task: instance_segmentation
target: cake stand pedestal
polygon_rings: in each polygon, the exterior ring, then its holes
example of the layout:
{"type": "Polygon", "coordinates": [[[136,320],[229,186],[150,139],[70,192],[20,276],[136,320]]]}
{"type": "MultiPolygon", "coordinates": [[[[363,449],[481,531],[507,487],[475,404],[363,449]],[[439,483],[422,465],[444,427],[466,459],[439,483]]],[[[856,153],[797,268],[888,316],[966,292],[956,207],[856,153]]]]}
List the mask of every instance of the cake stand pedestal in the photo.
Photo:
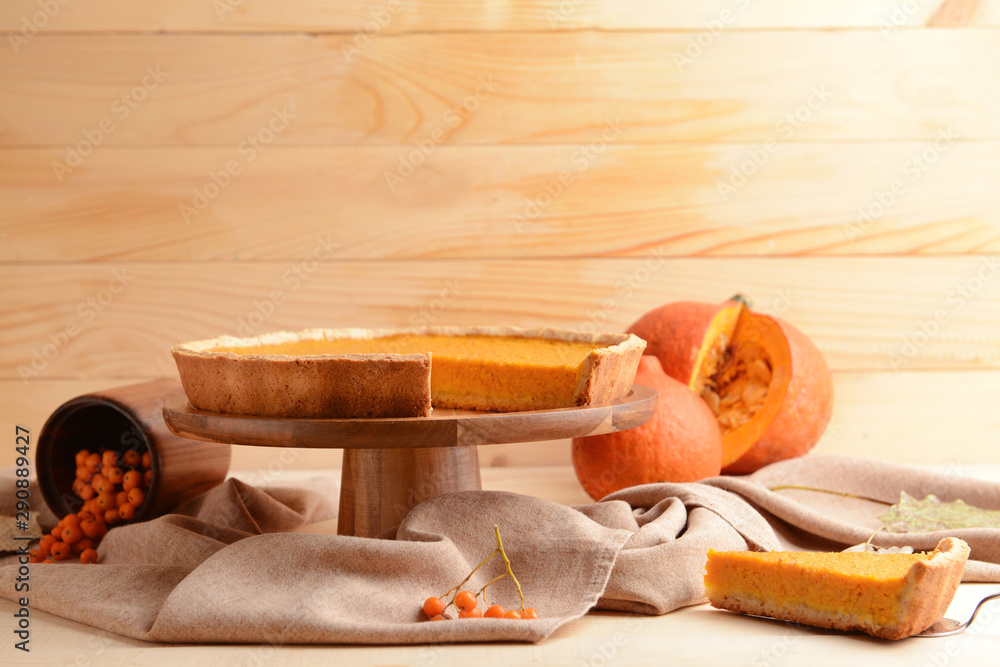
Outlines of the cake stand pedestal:
{"type": "Polygon", "coordinates": [[[644,423],[656,412],[657,392],[636,384],[625,398],[613,404],[510,413],[492,413],[434,408],[432,416],[409,418],[335,419],[274,418],[207,412],[193,408],[182,393],[169,397],[162,410],[168,429],[180,436],[197,440],[254,446],[344,449],[338,525],[338,534],[373,537],[399,524],[404,516],[420,502],[449,492],[481,489],[477,446],[581,437],[631,429],[644,423]]]}

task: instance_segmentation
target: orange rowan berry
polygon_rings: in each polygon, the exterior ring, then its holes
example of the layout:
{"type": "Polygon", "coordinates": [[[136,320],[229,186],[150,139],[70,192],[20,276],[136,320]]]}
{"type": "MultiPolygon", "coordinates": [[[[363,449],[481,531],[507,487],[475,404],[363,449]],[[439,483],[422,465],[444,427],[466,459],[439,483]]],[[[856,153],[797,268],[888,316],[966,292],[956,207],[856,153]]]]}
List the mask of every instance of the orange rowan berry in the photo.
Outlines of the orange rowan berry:
{"type": "Polygon", "coordinates": [[[135,467],[139,466],[142,460],[142,456],[140,455],[138,451],[133,449],[125,452],[124,457],[124,461],[128,466],[135,467]]]}
{"type": "Polygon", "coordinates": [[[466,611],[477,607],[477,598],[469,591],[465,590],[458,593],[455,597],[454,602],[459,611],[466,611]]]}
{"type": "Polygon", "coordinates": [[[102,465],[102,459],[100,454],[92,453],[85,458],[85,464],[90,470],[94,472],[98,472],[102,465]]]}
{"type": "Polygon", "coordinates": [[[483,618],[483,612],[477,608],[471,608],[473,609],[465,610],[459,612],[459,618],[483,618]]]}
{"type": "Polygon", "coordinates": [[[81,563],[85,564],[96,563],[98,560],[98,555],[95,549],[87,549],[80,554],[81,563]]]}
{"type": "Polygon", "coordinates": [[[498,604],[493,604],[495,605],[490,606],[484,614],[484,617],[489,618],[503,618],[506,613],[505,608],[498,604]]]}
{"type": "Polygon", "coordinates": [[[102,536],[102,525],[94,518],[82,520],[79,527],[83,533],[87,538],[98,539],[102,536]]]}
{"type": "Polygon", "coordinates": [[[539,615],[535,609],[529,607],[521,610],[520,614],[522,619],[538,619],[539,615]]]}
{"type": "Polygon", "coordinates": [[[128,502],[138,508],[141,506],[145,499],[145,494],[142,489],[137,487],[132,489],[127,492],[127,498],[128,502]]]}
{"type": "Polygon", "coordinates": [[[83,482],[87,483],[91,482],[93,474],[91,470],[85,466],[77,467],[75,475],[77,479],[83,482]]]}
{"type": "Polygon", "coordinates": [[[450,616],[446,614],[440,614],[434,616],[429,619],[432,621],[439,621],[450,620],[450,616]]]}
{"type": "Polygon", "coordinates": [[[430,618],[442,614],[446,607],[445,603],[436,596],[431,596],[423,603],[423,612],[430,618]]]}
{"type": "Polygon", "coordinates": [[[59,541],[53,545],[50,551],[51,558],[56,561],[66,560],[71,556],[71,546],[65,542],[59,541]]]}
{"type": "Polygon", "coordinates": [[[77,513],[78,518],[81,523],[85,520],[95,518],[94,513],[88,510],[82,509],[77,513]]]}
{"type": "Polygon", "coordinates": [[[68,514],[62,518],[60,522],[64,525],[78,525],[80,520],[79,514],[68,514]]]}
{"type": "Polygon", "coordinates": [[[76,453],[75,458],[75,462],[78,467],[85,465],[85,462],[90,453],[87,449],[82,449],[76,453]]]}
{"type": "Polygon", "coordinates": [[[109,467],[114,467],[118,465],[119,457],[119,453],[114,450],[105,450],[102,455],[102,462],[103,466],[109,467]]]}
{"type": "Polygon", "coordinates": [[[104,518],[107,526],[113,526],[119,524],[121,521],[121,517],[118,509],[109,509],[104,512],[104,518]]]}
{"type": "Polygon", "coordinates": [[[520,614],[517,610],[511,610],[506,612],[503,618],[512,619],[516,619],[518,620],[522,618],[520,614]]]}
{"type": "Polygon", "coordinates": [[[124,471],[119,467],[112,467],[106,476],[109,481],[113,484],[119,485],[123,483],[124,477],[124,471]]]}
{"type": "Polygon", "coordinates": [[[141,464],[143,468],[150,469],[151,467],[151,452],[144,452],[141,457],[141,464]]]}
{"type": "Polygon", "coordinates": [[[39,544],[39,548],[48,551],[55,542],[57,541],[55,536],[50,534],[45,534],[41,539],[39,544]]]}
{"type": "Polygon", "coordinates": [[[39,562],[50,555],[49,549],[37,548],[39,549],[30,550],[29,554],[33,562],[39,562]]]}
{"type": "Polygon", "coordinates": [[[124,490],[115,494],[115,507],[119,508],[125,503],[129,502],[128,497],[129,492],[124,490]]]}
{"type": "Polygon", "coordinates": [[[130,470],[124,474],[122,485],[123,490],[129,490],[140,486],[142,478],[142,474],[134,470],[130,470]]]}
{"type": "Polygon", "coordinates": [[[135,506],[130,503],[126,502],[118,508],[118,510],[121,520],[128,521],[134,518],[136,514],[136,510],[135,506]]]}
{"type": "Polygon", "coordinates": [[[105,512],[110,509],[116,508],[115,499],[110,492],[102,492],[97,496],[96,501],[98,508],[105,512]]]}
{"type": "Polygon", "coordinates": [[[97,478],[96,475],[94,480],[92,480],[91,485],[98,494],[108,493],[111,494],[115,493],[116,489],[115,485],[109,480],[103,477],[97,478]]]}
{"type": "Polygon", "coordinates": [[[95,497],[96,493],[92,486],[88,484],[81,482],[81,486],[77,494],[82,500],[87,501],[95,497]]]}
{"type": "Polygon", "coordinates": [[[85,550],[94,548],[94,541],[88,538],[84,538],[79,540],[75,543],[71,545],[72,552],[77,555],[81,554],[85,550]]]}
{"type": "Polygon", "coordinates": [[[145,471],[143,478],[143,486],[148,489],[151,485],[153,473],[151,469],[145,471]]]}
{"type": "Polygon", "coordinates": [[[63,529],[62,536],[62,541],[71,546],[83,538],[83,534],[78,524],[69,524],[63,529]]]}

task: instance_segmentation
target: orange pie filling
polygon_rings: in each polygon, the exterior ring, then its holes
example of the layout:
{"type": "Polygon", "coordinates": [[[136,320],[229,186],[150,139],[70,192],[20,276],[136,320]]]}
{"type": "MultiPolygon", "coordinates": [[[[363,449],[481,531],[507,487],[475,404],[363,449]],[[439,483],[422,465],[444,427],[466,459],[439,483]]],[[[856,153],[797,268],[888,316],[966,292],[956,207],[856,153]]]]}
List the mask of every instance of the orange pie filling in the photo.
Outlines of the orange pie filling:
{"type": "Polygon", "coordinates": [[[931,559],[931,554],[880,554],[868,552],[846,553],[790,552],[716,552],[710,549],[705,580],[706,595],[712,600],[733,596],[763,604],[778,602],[787,608],[806,608],[833,614],[844,614],[869,620],[875,625],[888,625],[896,622],[900,612],[900,600],[909,583],[911,567],[918,561],[931,559]]]}
{"type": "Polygon", "coordinates": [[[477,335],[457,336],[422,334],[404,334],[370,338],[347,338],[308,340],[248,347],[213,347],[207,352],[246,355],[283,355],[292,357],[333,356],[360,354],[431,354],[431,395],[434,406],[456,408],[477,408],[470,402],[481,396],[516,399],[529,406],[566,407],[574,405],[586,361],[591,352],[609,345],[549,339],[477,335]]]}
{"type": "Polygon", "coordinates": [[[709,552],[705,580],[705,593],[713,606],[741,613],[763,616],[810,625],[847,631],[861,631],[877,637],[894,640],[919,634],[943,617],[959,585],[970,551],[969,545],[957,538],[945,536],[931,553],[837,552],[709,552]]]}

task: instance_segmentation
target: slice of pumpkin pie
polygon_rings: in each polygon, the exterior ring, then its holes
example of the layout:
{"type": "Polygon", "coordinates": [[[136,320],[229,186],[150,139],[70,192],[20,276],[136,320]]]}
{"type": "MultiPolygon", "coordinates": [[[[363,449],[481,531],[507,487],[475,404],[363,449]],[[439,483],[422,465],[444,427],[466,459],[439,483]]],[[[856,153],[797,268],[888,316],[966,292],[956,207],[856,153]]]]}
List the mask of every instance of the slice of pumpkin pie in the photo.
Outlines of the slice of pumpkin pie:
{"type": "Polygon", "coordinates": [[[705,580],[706,595],[713,606],[741,613],[764,616],[821,627],[850,631],[861,631],[877,637],[899,639],[919,633],[942,618],[958,587],[970,550],[965,542],[956,538],[944,538],[932,553],[820,552],[709,552],[705,580]]]}
{"type": "Polygon", "coordinates": [[[281,332],[249,338],[221,337],[178,345],[172,350],[186,394],[193,407],[206,411],[281,417],[324,418],[412,417],[429,415],[433,407],[505,412],[560,408],[612,402],[628,395],[645,342],[631,334],[598,334],[546,328],[484,327],[428,327],[413,329],[312,329],[295,333],[281,332]]]}

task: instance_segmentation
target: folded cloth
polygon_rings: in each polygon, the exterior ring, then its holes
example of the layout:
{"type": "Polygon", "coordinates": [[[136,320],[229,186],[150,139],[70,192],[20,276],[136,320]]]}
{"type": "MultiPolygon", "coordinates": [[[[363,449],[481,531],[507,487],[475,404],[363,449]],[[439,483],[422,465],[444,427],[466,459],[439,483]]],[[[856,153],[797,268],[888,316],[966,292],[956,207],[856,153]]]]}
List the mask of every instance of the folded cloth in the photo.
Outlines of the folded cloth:
{"type": "MultiPolygon", "coordinates": [[[[662,485],[649,496],[650,508],[639,515],[628,502],[612,501],[577,509],[528,496],[503,492],[475,491],[448,494],[420,503],[386,539],[280,532],[316,518],[314,493],[256,489],[233,479],[157,520],[112,529],[99,545],[100,565],[57,563],[31,567],[31,607],[133,638],[165,642],[316,643],[424,643],[470,641],[538,641],[595,606],[659,613],[700,600],[703,563],[708,546],[731,549],[766,548],[778,545],[766,522],[736,495],[702,485],[662,485]],[[422,602],[460,583],[496,546],[493,525],[497,525],[528,605],[540,612],[539,620],[477,619],[422,623],[422,602]]],[[[509,577],[491,585],[488,598],[512,609],[521,603],[509,577]]],[[[505,570],[498,556],[477,572],[466,587],[475,591],[505,570]]],[[[14,599],[12,567],[3,569],[0,594],[14,599]]]]}
{"type": "MultiPolygon", "coordinates": [[[[15,466],[0,467],[0,516],[14,516],[17,499],[16,495],[17,489],[16,483],[18,479],[15,466]]],[[[31,508],[31,513],[41,526],[54,525],[58,520],[41,499],[42,497],[41,491],[36,480],[32,479],[29,484],[28,495],[31,508]]]]}
{"type": "Polygon", "coordinates": [[[870,540],[873,545],[881,547],[910,546],[919,551],[932,551],[941,539],[948,536],[958,537],[970,544],[971,554],[963,575],[964,582],[1000,582],[1000,529],[987,527],[951,529],[930,532],[876,533],[883,525],[881,518],[892,504],[899,503],[902,491],[921,500],[932,493],[944,501],[960,500],[983,509],[1000,510],[1000,484],[956,474],[942,474],[888,461],[859,457],[812,455],[772,464],[747,477],[718,477],[702,482],[738,494],[766,517],[785,550],[838,550],[870,540]]]}
{"type": "MultiPolygon", "coordinates": [[[[541,641],[559,626],[595,608],[657,614],[704,601],[702,582],[707,550],[802,548],[819,544],[836,549],[868,539],[886,505],[810,491],[769,489],[778,485],[810,486],[893,501],[901,489],[918,496],[926,489],[947,500],[953,495],[985,508],[1000,509],[999,485],[935,474],[869,459],[813,456],[777,464],[745,478],[715,478],[694,484],[654,484],[623,490],[598,503],[574,508],[508,492],[473,491],[447,494],[417,505],[397,529],[379,539],[283,532],[324,514],[323,503],[310,492],[255,488],[232,479],[170,515],[149,522],[116,528],[100,543],[100,565],[58,564],[31,567],[31,607],[133,638],[164,642],[390,644],[483,641],[541,641]],[[421,601],[455,586],[495,548],[493,525],[498,525],[527,604],[539,610],[540,620],[476,619],[421,623],[421,601]]],[[[999,529],[948,531],[969,541],[978,560],[977,580],[1000,581],[999,529]]],[[[489,587],[489,600],[516,609],[520,599],[508,577],[489,587]]],[[[475,591],[505,570],[498,556],[478,571],[466,587],[475,591]]],[[[882,535],[881,541],[934,546],[935,534],[882,535]]],[[[16,600],[14,567],[0,570],[0,595],[16,600]]]]}

